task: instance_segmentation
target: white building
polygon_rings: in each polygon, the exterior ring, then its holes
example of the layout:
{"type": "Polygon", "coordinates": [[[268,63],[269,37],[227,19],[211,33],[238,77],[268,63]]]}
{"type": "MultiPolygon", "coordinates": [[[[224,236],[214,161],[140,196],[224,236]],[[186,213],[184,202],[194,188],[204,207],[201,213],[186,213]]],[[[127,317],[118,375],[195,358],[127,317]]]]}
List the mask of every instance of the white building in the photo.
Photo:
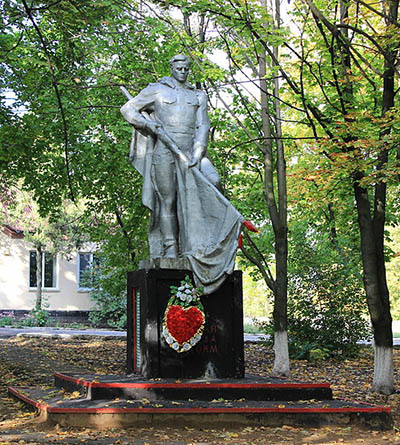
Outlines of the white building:
{"type": "MultiPolygon", "coordinates": [[[[36,251],[25,240],[22,232],[4,225],[0,230],[0,310],[31,310],[35,306],[36,292],[36,251]]],[[[68,311],[87,311],[93,308],[94,304],[90,298],[88,289],[83,287],[81,280],[82,273],[88,266],[93,258],[93,254],[88,249],[70,254],[68,259],[59,254],[53,258],[48,254],[43,254],[43,274],[42,281],[44,298],[48,305],[47,310],[68,311]]]]}

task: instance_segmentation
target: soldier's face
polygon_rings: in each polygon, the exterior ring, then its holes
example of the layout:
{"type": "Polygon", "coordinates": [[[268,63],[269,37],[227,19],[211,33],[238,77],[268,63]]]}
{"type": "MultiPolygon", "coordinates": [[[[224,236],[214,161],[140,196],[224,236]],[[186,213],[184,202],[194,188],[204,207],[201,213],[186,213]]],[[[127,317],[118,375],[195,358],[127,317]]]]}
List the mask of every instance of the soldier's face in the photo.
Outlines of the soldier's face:
{"type": "Polygon", "coordinates": [[[172,77],[174,77],[178,82],[182,83],[186,82],[189,72],[189,64],[183,61],[178,61],[174,63],[173,63],[171,67],[171,71],[172,77]]]}

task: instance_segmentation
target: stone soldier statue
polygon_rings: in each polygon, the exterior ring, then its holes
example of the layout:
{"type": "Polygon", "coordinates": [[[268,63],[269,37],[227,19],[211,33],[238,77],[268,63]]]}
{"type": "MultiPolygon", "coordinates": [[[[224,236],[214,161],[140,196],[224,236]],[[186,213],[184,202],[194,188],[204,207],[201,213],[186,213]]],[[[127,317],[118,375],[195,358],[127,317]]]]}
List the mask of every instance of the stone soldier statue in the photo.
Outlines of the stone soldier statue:
{"type": "Polygon", "coordinates": [[[207,112],[207,97],[203,91],[197,90],[186,82],[189,73],[190,61],[185,55],[176,55],[170,61],[171,77],[164,77],[159,82],[150,84],[121,108],[121,112],[126,120],[134,126],[134,131],[131,146],[131,159],[134,166],[144,178],[142,199],[144,205],[151,209],[151,222],[149,232],[150,258],[187,258],[194,273],[197,284],[203,285],[207,294],[218,288],[228,274],[232,272],[243,218],[218,190],[218,174],[206,156],[210,123],[207,112]]]}

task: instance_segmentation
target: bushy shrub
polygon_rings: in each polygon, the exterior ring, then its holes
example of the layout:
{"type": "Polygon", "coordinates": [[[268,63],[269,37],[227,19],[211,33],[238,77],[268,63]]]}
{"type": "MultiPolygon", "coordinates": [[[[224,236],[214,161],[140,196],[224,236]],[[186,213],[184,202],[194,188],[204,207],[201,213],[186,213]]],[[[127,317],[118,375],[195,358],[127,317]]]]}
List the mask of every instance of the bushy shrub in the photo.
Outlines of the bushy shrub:
{"type": "Polygon", "coordinates": [[[35,308],[34,309],[30,311],[30,313],[26,315],[21,319],[20,323],[22,326],[33,327],[43,327],[48,325],[50,320],[50,318],[48,313],[45,309],[39,308],[41,309],[35,308]]]}
{"type": "Polygon", "coordinates": [[[90,297],[95,303],[95,309],[90,312],[89,317],[89,321],[96,326],[106,326],[117,329],[125,329],[127,324],[126,293],[126,275],[116,268],[108,268],[104,259],[98,258],[91,268],[85,271],[83,279],[85,287],[90,288],[90,297]]]}
{"type": "Polygon", "coordinates": [[[12,312],[6,311],[0,313],[0,327],[9,326],[15,323],[15,318],[12,312]]]}
{"type": "MultiPolygon", "coordinates": [[[[25,315],[21,318],[17,318],[11,311],[5,311],[0,313],[0,327],[8,326],[19,327],[40,327],[47,326],[49,322],[49,316],[48,312],[44,309],[39,309],[33,308],[29,313],[25,315]]],[[[49,307],[46,303],[43,303],[45,307],[49,307]]]]}
{"type": "MultiPolygon", "coordinates": [[[[348,357],[356,355],[359,350],[358,341],[370,338],[370,330],[366,315],[366,308],[364,292],[358,280],[336,265],[323,267],[318,273],[314,270],[312,274],[303,276],[289,276],[288,323],[289,351],[291,358],[313,360],[321,360],[329,356],[348,357]]],[[[264,332],[270,335],[269,342],[273,342],[273,331],[272,320],[262,324],[264,332]]]]}

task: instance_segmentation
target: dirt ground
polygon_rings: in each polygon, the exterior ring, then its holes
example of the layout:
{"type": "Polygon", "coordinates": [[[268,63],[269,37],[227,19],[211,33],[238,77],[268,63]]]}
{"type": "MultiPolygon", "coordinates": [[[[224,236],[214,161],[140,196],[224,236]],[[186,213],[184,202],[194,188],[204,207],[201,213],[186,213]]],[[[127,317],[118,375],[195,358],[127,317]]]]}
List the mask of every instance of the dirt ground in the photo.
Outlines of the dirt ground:
{"type": "MultiPolygon", "coordinates": [[[[0,341],[0,445],[12,443],[25,444],[53,443],[62,444],[198,444],[240,443],[253,444],[354,444],[362,443],[372,445],[391,444],[400,444],[400,392],[387,396],[372,394],[370,390],[373,369],[372,350],[366,347],[358,358],[344,361],[330,360],[312,364],[305,361],[292,361],[292,378],[314,382],[329,382],[334,392],[334,397],[357,400],[391,406],[395,425],[393,431],[380,432],[363,430],[353,427],[296,428],[288,426],[277,428],[271,427],[219,429],[175,428],[138,428],[97,430],[68,428],[42,423],[35,413],[28,412],[22,405],[7,396],[7,387],[11,385],[18,386],[45,386],[53,384],[53,372],[58,371],[87,371],[91,373],[124,373],[125,359],[125,340],[91,339],[76,339],[66,340],[46,338],[14,338],[0,341]]],[[[246,372],[261,375],[268,375],[272,369],[273,355],[271,350],[261,345],[246,344],[246,372]]],[[[395,348],[395,382],[399,385],[400,350],[395,348]]]]}

